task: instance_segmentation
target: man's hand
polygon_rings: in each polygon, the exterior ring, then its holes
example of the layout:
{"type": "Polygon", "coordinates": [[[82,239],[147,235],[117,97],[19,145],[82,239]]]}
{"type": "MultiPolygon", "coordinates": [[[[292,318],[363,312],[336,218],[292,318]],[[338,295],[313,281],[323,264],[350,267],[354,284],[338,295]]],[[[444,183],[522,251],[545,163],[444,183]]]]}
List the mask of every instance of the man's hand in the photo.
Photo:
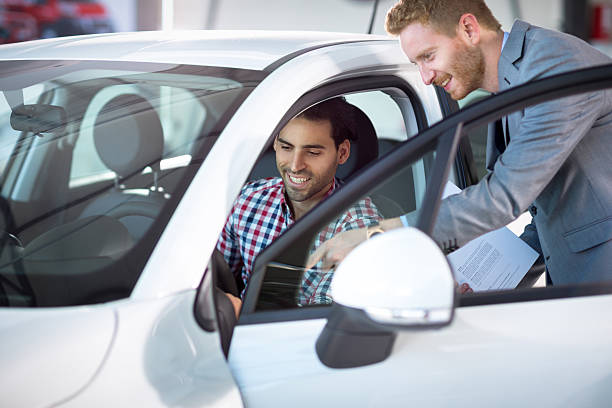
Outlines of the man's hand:
{"type": "Polygon", "coordinates": [[[306,269],[311,269],[320,261],[322,261],[322,270],[327,271],[333,268],[341,262],[346,256],[351,251],[362,242],[366,240],[366,228],[356,229],[344,231],[337,234],[329,240],[322,243],[308,259],[306,265],[306,269]]]}
{"type": "Polygon", "coordinates": [[[225,292],[225,294],[231,302],[235,312],[236,317],[238,319],[241,308],[242,303],[241,299],[229,293],[225,292]]]}
{"type": "MultiPolygon", "coordinates": [[[[322,266],[322,271],[327,271],[334,268],[358,245],[367,239],[367,228],[361,228],[341,232],[335,235],[334,237],[320,245],[309,257],[306,263],[306,269],[312,269],[319,261],[323,261],[322,266]]],[[[379,225],[385,231],[401,227],[403,226],[399,218],[394,218],[381,221],[379,225]]]]}
{"type": "MultiPolygon", "coordinates": [[[[471,293],[473,293],[473,289],[470,287],[468,283],[464,283],[459,286],[459,290],[460,294],[471,293]]],[[[455,282],[456,287],[459,285],[457,284],[459,283],[455,282]]]]}

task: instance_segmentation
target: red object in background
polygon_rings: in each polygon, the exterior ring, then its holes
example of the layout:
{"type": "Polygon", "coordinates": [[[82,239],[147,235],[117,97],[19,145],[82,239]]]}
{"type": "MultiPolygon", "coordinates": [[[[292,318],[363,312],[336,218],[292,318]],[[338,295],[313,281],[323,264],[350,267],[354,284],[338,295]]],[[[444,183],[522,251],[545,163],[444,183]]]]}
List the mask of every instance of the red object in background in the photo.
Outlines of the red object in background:
{"type": "Polygon", "coordinates": [[[26,13],[14,12],[0,10],[0,44],[18,42],[36,39],[38,34],[37,27],[37,23],[34,17],[26,13]]]}
{"type": "Polygon", "coordinates": [[[9,11],[26,13],[32,16],[36,22],[38,38],[47,38],[61,36],[109,32],[114,30],[106,9],[103,5],[95,0],[0,0],[0,5],[9,11]]]}
{"type": "Polygon", "coordinates": [[[602,4],[598,3],[592,5],[592,21],[591,40],[608,41],[612,38],[612,5],[608,4],[602,4]]]}

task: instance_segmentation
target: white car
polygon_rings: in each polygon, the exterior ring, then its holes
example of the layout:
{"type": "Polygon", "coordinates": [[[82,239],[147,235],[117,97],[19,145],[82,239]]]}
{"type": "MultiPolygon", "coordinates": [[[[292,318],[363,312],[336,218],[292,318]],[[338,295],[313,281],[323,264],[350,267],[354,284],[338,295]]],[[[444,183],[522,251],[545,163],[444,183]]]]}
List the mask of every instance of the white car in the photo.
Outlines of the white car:
{"type": "Polygon", "coordinates": [[[612,87],[612,67],[607,66],[551,78],[491,97],[456,113],[457,105],[438,89],[423,84],[418,71],[401,52],[396,40],[378,36],[305,32],[208,32],[106,34],[45,40],[0,46],[0,210],[4,233],[0,238],[0,407],[183,406],[187,407],[390,406],[565,406],[580,407],[609,406],[612,399],[612,284],[531,288],[541,270],[529,273],[517,289],[460,295],[454,289],[452,272],[442,251],[428,237],[441,191],[448,178],[463,189],[484,176],[485,127],[503,115],[542,100],[612,87]],[[293,116],[314,103],[341,94],[361,112],[360,133],[351,160],[338,175],[347,182],[258,256],[237,323],[222,291],[236,284],[214,247],[237,194],[247,180],[276,174],[270,146],[276,132],[293,116]],[[297,300],[303,268],[313,236],[330,220],[363,196],[371,197],[385,217],[419,210],[419,227],[387,232],[355,249],[338,268],[332,282],[333,305],[301,305],[297,300]]]}

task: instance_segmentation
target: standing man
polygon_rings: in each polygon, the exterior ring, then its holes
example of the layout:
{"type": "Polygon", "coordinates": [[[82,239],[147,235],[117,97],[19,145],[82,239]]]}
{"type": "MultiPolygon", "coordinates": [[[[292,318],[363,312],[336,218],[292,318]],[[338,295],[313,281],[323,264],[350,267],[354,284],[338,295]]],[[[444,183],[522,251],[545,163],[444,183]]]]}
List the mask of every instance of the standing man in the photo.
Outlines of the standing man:
{"type": "MultiPolygon", "coordinates": [[[[334,192],[339,186],[339,182],[335,177],[337,167],[345,163],[350,155],[350,141],[353,137],[353,107],[342,98],[334,98],[312,106],[289,121],[274,139],[277,168],[281,177],[261,179],[247,184],[242,190],[234,205],[216,247],[223,255],[235,277],[241,277],[246,288],[256,256],[297,220],[316,205],[334,192]]],[[[359,201],[326,227],[317,237],[314,244],[315,248],[335,234],[346,230],[365,227],[382,219],[369,197],[359,201]]],[[[312,268],[304,273],[297,301],[301,304],[331,303],[331,299],[328,295],[331,273],[312,268]]],[[[238,312],[241,300],[228,294],[238,312]]]]}
{"type": "MultiPolygon", "coordinates": [[[[457,240],[459,246],[485,233],[506,225],[528,209],[534,218],[521,237],[542,254],[553,284],[592,282],[612,279],[612,135],[612,91],[606,90],[562,98],[530,107],[504,118],[506,148],[498,150],[491,135],[487,147],[487,166],[490,171],[478,184],[442,201],[432,236],[439,243],[457,240]]],[[[402,49],[409,59],[418,66],[424,83],[441,86],[456,100],[479,88],[494,93],[547,76],[590,66],[611,63],[611,59],[577,37],[533,26],[517,19],[510,33],[505,33],[483,0],[401,0],[387,13],[386,30],[393,35],[398,35],[402,49]]],[[[365,237],[365,231],[353,231],[334,238],[319,248],[308,263],[323,258],[324,265],[335,264],[365,237]]],[[[411,223],[407,216],[381,222],[382,230],[400,227],[411,223]]]]}

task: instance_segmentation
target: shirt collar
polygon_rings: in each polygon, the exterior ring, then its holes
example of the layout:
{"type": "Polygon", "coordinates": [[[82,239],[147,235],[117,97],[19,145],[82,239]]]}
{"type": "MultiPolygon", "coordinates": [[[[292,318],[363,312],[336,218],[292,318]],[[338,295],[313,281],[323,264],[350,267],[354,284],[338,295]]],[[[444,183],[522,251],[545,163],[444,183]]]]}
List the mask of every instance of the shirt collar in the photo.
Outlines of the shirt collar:
{"type": "Polygon", "coordinates": [[[501,50],[502,52],[504,48],[506,43],[509,36],[509,33],[504,31],[504,35],[502,45],[501,50]]]}
{"type": "MultiPolygon", "coordinates": [[[[280,202],[284,212],[289,219],[294,220],[293,214],[291,214],[290,207],[287,202],[285,186],[281,178],[280,180],[281,192],[280,202]]],[[[334,177],[334,181],[329,189],[325,195],[322,199],[323,200],[327,199],[340,185],[339,179],[335,178],[334,177]]]]}
{"type": "Polygon", "coordinates": [[[339,186],[339,180],[335,178],[334,177],[334,181],[332,185],[326,194],[323,198],[324,199],[328,198],[339,186]]]}

